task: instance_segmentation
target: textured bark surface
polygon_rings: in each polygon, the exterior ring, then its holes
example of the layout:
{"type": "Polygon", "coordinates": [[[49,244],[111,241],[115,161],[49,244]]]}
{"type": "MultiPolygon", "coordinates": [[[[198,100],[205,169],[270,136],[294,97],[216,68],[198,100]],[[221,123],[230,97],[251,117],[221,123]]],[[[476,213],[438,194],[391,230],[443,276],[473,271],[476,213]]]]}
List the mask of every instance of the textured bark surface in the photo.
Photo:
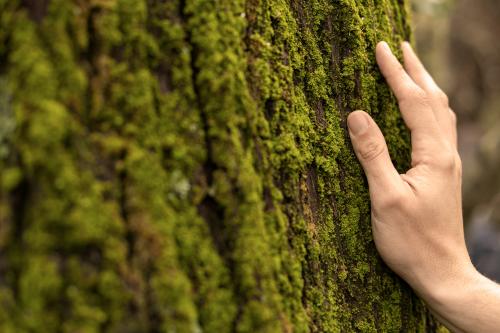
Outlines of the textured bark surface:
{"type": "Polygon", "coordinates": [[[408,133],[401,120],[394,99],[374,63],[373,49],[377,41],[384,38],[395,46],[409,35],[407,3],[401,0],[70,0],[0,0],[0,332],[418,332],[438,330],[421,301],[381,263],[371,239],[368,188],[345,131],[345,115],[359,107],[370,112],[384,129],[393,159],[402,172],[409,164],[408,133]]]}

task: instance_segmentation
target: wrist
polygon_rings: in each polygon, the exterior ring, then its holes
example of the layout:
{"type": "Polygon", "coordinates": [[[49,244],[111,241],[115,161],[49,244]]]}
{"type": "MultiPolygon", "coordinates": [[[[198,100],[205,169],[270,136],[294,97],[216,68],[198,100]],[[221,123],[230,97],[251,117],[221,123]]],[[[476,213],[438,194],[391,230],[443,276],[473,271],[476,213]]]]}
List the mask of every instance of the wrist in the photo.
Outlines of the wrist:
{"type": "Polygon", "coordinates": [[[484,284],[484,276],[481,275],[471,263],[467,263],[451,273],[438,279],[433,279],[426,283],[421,295],[430,307],[441,313],[440,309],[448,309],[452,305],[467,299],[469,295],[473,294],[480,286],[484,284]]]}
{"type": "Polygon", "coordinates": [[[424,299],[429,306],[434,307],[445,306],[446,303],[451,302],[453,297],[460,298],[464,296],[459,293],[466,293],[475,288],[484,278],[476,269],[473,265],[465,249],[464,253],[455,251],[451,256],[444,255],[438,260],[427,260],[426,265],[422,265],[415,271],[411,280],[407,280],[415,291],[424,299]]]}
{"type": "Polygon", "coordinates": [[[463,271],[456,281],[452,280],[429,289],[427,295],[423,297],[429,307],[441,322],[454,332],[498,332],[498,313],[496,309],[500,308],[500,286],[491,280],[481,274],[473,267],[463,271]]]}

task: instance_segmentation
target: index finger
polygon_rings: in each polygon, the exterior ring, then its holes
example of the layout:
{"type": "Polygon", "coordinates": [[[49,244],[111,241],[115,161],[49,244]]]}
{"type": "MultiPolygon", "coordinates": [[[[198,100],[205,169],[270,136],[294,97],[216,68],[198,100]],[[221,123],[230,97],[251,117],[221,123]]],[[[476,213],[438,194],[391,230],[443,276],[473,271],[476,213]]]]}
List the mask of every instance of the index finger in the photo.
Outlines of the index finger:
{"type": "Polygon", "coordinates": [[[413,152],[417,160],[425,154],[432,154],[435,145],[435,141],[439,141],[440,136],[437,122],[431,107],[428,101],[426,92],[414,82],[394,55],[386,42],[381,42],[377,45],[376,54],[376,58],[381,71],[398,100],[402,116],[406,124],[411,131],[413,152]]]}
{"type": "Polygon", "coordinates": [[[439,126],[452,146],[456,148],[456,141],[454,137],[454,118],[449,106],[448,98],[444,92],[439,87],[422,63],[408,42],[403,42],[402,46],[404,62],[404,66],[408,74],[414,81],[418,85],[428,94],[433,112],[439,126]]]}

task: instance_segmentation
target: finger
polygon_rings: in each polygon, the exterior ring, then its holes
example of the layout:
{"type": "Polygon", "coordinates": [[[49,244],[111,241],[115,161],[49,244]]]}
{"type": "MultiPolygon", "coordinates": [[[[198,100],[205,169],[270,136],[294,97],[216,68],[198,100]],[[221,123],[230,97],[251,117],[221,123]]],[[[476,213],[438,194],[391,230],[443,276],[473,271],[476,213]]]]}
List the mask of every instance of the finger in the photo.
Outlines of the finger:
{"type": "Polygon", "coordinates": [[[428,72],[408,42],[404,42],[402,46],[404,61],[404,66],[409,75],[417,85],[418,85],[426,92],[429,97],[429,102],[431,106],[437,122],[442,132],[448,140],[453,144],[453,126],[452,119],[449,112],[449,103],[446,94],[442,91],[428,72]]]}
{"type": "Polygon", "coordinates": [[[429,156],[439,153],[431,143],[442,138],[430,104],[429,103],[426,92],[415,83],[408,74],[385,42],[382,42],[377,45],[376,56],[381,71],[398,100],[402,116],[412,135],[412,149],[415,160],[415,164],[429,156]]]}
{"type": "Polygon", "coordinates": [[[350,137],[356,154],[364,170],[367,177],[371,193],[382,190],[386,191],[400,185],[401,179],[390,158],[385,140],[381,131],[375,122],[366,112],[360,111],[355,111],[350,114],[348,118],[348,124],[350,137]]]}
{"type": "Polygon", "coordinates": [[[376,58],[380,69],[392,90],[398,99],[405,99],[409,93],[415,90],[419,90],[418,85],[412,80],[398,60],[394,55],[386,42],[379,42],[376,48],[376,58]]]}
{"type": "Polygon", "coordinates": [[[415,83],[425,90],[439,89],[437,85],[432,77],[425,68],[411,46],[408,42],[403,42],[402,45],[404,64],[405,69],[409,75],[414,81],[415,83]]]}

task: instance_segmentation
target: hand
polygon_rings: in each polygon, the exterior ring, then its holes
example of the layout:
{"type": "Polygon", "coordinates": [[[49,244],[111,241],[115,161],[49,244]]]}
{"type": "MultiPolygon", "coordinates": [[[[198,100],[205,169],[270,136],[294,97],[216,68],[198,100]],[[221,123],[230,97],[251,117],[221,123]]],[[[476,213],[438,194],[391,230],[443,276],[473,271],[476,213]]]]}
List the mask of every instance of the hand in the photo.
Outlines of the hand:
{"type": "MultiPolygon", "coordinates": [[[[451,327],[457,330],[482,327],[482,332],[495,327],[478,325],[472,317],[468,322],[454,303],[464,304],[483,292],[486,279],[478,274],[471,262],[465,245],[461,201],[461,163],[457,150],[456,116],[449,106],[447,97],[424,68],[408,43],[402,45],[405,69],[403,68],[386,43],[382,42],[377,45],[376,56],[380,69],[398,100],[403,119],[411,132],[412,156],[412,168],[405,174],[399,175],[391,161],[383,135],[371,117],[363,111],[355,111],[348,116],[349,131],[355,152],[365,171],[368,180],[372,209],[372,227],[375,244],[380,254],[389,267],[408,282],[427,302],[430,307],[451,327]]],[[[500,296],[492,303],[500,305],[500,296]]]]}
{"type": "Polygon", "coordinates": [[[430,286],[439,281],[446,282],[457,275],[457,271],[468,269],[472,266],[465,246],[461,204],[461,164],[456,147],[455,116],[449,107],[447,98],[421,64],[408,43],[403,43],[405,70],[394,56],[386,43],[382,42],[377,46],[376,57],[381,70],[398,99],[402,115],[411,132],[412,148],[412,169],[402,175],[398,174],[391,161],[385,141],[379,128],[367,113],[360,111],[353,112],[348,119],[351,138],[356,153],[366,173],[369,185],[372,205],[372,224],[375,243],[383,259],[392,269],[406,280],[420,292],[427,293],[430,286]]]}

